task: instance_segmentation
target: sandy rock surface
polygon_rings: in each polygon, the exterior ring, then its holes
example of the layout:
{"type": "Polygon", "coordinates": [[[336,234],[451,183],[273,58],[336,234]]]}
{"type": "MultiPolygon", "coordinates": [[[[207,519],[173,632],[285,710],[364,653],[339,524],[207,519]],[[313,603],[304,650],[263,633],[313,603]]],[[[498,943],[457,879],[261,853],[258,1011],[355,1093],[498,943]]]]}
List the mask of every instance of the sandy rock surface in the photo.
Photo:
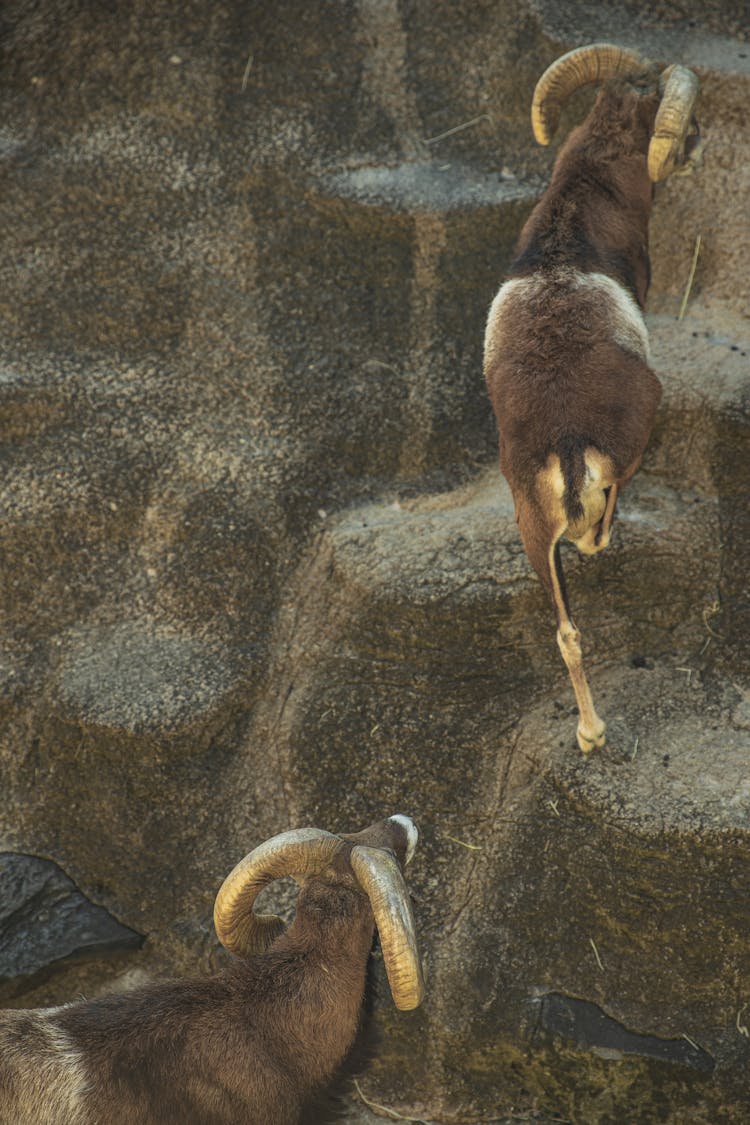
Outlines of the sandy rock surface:
{"type": "MultiPolygon", "coordinates": [[[[222,962],[210,919],[215,892],[232,864],[264,838],[294,825],[349,831],[398,810],[416,818],[422,838],[410,874],[429,990],[420,1011],[395,1013],[376,957],[374,1014],[379,1043],[359,1082],[369,1101],[424,1122],[728,1123],[748,1120],[750,733],[748,396],[750,335],[747,300],[750,52],[744,3],[413,3],[132,3],[107,12],[82,0],[33,7],[9,0],[0,26],[0,208],[5,245],[0,270],[0,851],[53,860],[84,899],[145,940],[141,948],[47,953],[50,972],[3,1003],[49,1005],[165,973],[205,971],[222,962]],[[519,544],[510,495],[497,470],[495,428],[480,369],[484,320],[522,222],[542,189],[555,152],[533,146],[527,112],[535,78],[562,50],[605,36],[698,71],[704,168],[658,189],[651,230],[653,280],[647,324],[664,397],[643,469],[622,498],[611,548],[593,560],[564,556],[594,693],[609,729],[608,749],[585,760],[576,748],[573,696],[554,641],[552,614],[519,544]],[[684,317],[679,317],[698,235],[701,247],[684,317]]],[[[348,1085],[344,1121],[381,1120],[348,1085]]],[[[563,129],[585,114],[588,92],[572,98],[563,129]]],[[[275,905],[289,914],[294,896],[282,886],[275,905]]]]}

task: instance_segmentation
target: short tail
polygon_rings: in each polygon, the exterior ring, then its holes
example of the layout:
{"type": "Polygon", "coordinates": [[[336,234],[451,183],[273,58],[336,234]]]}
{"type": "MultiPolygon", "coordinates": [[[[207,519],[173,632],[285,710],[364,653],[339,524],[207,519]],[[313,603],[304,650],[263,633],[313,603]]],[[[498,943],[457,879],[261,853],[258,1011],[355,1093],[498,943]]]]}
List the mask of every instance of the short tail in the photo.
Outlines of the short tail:
{"type": "Polygon", "coordinates": [[[569,525],[575,524],[584,517],[584,507],[581,501],[581,493],[585,480],[586,468],[584,451],[591,442],[579,439],[567,439],[562,442],[557,450],[564,482],[565,489],[562,500],[569,525]]]}

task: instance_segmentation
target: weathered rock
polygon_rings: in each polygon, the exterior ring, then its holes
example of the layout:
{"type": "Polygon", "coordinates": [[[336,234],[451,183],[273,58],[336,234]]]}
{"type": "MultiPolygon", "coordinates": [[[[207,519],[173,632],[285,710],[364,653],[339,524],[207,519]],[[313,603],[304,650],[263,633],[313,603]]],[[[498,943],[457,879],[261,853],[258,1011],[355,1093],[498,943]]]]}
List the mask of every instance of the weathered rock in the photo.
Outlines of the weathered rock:
{"type": "MultiPolygon", "coordinates": [[[[430,981],[423,1010],[394,1014],[378,967],[375,1018],[384,1034],[362,1088],[373,1101],[425,1119],[459,1122],[535,1111],[577,1122],[744,1122],[750,1108],[746,1086],[748,792],[746,784],[748,668],[747,285],[748,73],[741,4],[551,4],[544,0],[248,4],[136,2],[105,15],[79,0],[46,11],[13,0],[5,7],[0,71],[3,258],[0,264],[0,788],[0,842],[7,851],[52,855],[88,894],[149,943],[137,956],[60,965],[12,1003],[56,1003],[142,975],[210,968],[217,958],[210,911],[222,876],[255,843],[295,823],[347,830],[399,809],[417,818],[423,837],[411,877],[430,981]],[[554,153],[533,146],[527,119],[531,88],[552,56],[578,43],[612,36],[649,54],[696,65],[703,83],[699,115],[707,144],[703,173],[659,188],[652,225],[652,353],[666,392],[643,470],[623,497],[611,549],[592,561],[564,555],[595,696],[610,729],[610,750],[583,761],[575,747],[573,697],[554,642],[553,614],[521,551],[508,492],[497,473],[495,429],[480,370],[484,319],[522,221],[542,187],[554,153]],[[698,233],[702,243],[685,318],[677,321],[698,233]]],[[[583,112],[591,91],[572,98],[562,131],[583,112]]],[[[274,888],[276,904],[291,910],[291,892],[274,888]]]]}
{"type": "Polygon", "coordinates": [[[156,730],[169,736],[189,723],[194,731],[195,720],[216,707],[222,708],[225,696],[233,684],[229,673],[209,647],[188,637],[174,635],[146,622],[139,626],[130,623],[103,630],[82,642],[71,637],[66,638],[66,650],[58,674],[58,690],[63,708],[76,716],[82,725],[122,731],[142,736],[156,730]]]}
{"type": "MultiPolygon", "coordinates": [[[[524,1091],[577,1120],[606,1120],[575,1084],[564,1060],[577,1046],[610,1048],[611,1041],[539,1046],[520,1064],[519,1045],[539,1043],[540,1005],[547,994],[584,998],[627,1032],[621,1054],[641,1058],[639,1109],[646,1121],[657,1087],[675,1104],[698,1105],[703,1094],[675,1065],[704,1074],[726,1069],[706,1096],[705,1121],[720,1089],[742,1099],[743,1047],[727,1015],[746,961],[743,894],[735,888],[750,826],[750,791],[742,778],[748,739],[731,724],[736,691],[721,681],[702,687],[711,606],[718,579],[715,503],[678,496],[642,475],[622,498],[618,538],[596,563],[576,567],[571,597],[587,605],[577,615],[593,658],[592,684],[610,728],[610,750],[586,763],[575,749],[572,697],[554,643],[551,611],[528,575],[513,526],[510,496],[495,474],[443,497],[355,510],[334,523],[295,585],[290,630],[278,640],[277,707],[269,716],[296,820],[338,822],[343,807],[362,815],[372,798],[368,780],[377,770],[382,807],[420,808],[426,843],[412,876],[428,939],[428,973],[435,986],[423,1010],[404,1020],[380,1013],[386,1024],[378,1101],[430,1117],[430,1091],[437,1083],[447,1094],[439,1115],[453,1120],[523,1102],[524,1091]],[[694,949],[724,951],[728,944],[737,951],[724,986],[712,984],[714,1007],[692,995],[690,977],[715,982],[719,967],[694,949]],[[431,1044],[404,1074],[397,1060],[412,1034],[431,1044]],[[601,985],[597,959],[603,946],[615,961],[601,985]],[[668,1045],[683,1034],[700,1045],[692,1054],[668,1045]],[[677,917],[666,945],[665,922],[668,899],[677,917]],[[533,707],[543,682],[557,697],[533,707]],[[561,1066],[566,1076],[558,1085],[544,1077],[561,1066]],[[716,770],[706,769],[706,759],[718,741],[716,770]]],[[[585,1088],[607,1082],[600,1052],[586,1066],[585,1088]]]]}
{"type": "Polygon", "coordinates": [[[72,958],[93,957],[109,952],[140,949],[143,936],[122,925],[106,910],[90,901],[53,861],[34,856],[2,852],[0,856],[0,991],[5,997],[31,988],[43,974],[51,972],[61,962],[72,958]]]}

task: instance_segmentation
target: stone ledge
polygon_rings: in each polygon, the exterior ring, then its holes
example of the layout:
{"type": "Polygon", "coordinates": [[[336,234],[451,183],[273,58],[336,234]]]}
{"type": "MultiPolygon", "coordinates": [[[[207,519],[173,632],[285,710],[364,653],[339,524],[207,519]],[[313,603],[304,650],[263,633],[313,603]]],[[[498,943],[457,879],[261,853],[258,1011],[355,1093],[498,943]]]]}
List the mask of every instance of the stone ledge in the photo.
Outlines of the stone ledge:
{"type": "Polygon", "coordinates": [[[76,718],[81,724],[120,730],[131,734],[178,733],[222,708],[224,699],[236,684],[228,665],[206,641],[152,623],[126,621],[115,625],[96,628],[80,637],[69,637],[64,658],[57,673],[56,691],[67,718],[76,718]]]}
{"type": "Polygon", "coordinates": [[[138,950],[144,942],[143,936],[118,922],[108,911],[89,900],[53,861],[36,856],[2,851],[0,855],[0,995],[6,997],[31,988],[47,973],[63,962],[84,957],[95,957],[105,953],[138,950]]]}

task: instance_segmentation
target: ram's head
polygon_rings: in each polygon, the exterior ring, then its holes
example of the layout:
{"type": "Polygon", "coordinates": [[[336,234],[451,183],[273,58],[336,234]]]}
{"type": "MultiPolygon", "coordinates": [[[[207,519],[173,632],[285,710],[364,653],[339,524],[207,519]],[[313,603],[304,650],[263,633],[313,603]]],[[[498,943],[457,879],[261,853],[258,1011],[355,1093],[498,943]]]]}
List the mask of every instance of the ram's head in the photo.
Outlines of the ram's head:
{"type": "Polygon", "coordinates": [[[549,143],[556,130],[564,103],[574,91],[586,85],[605,82],[614,78],[632,78],[651,71],[655,76],[661,98],[648,151],[648,173],[653,182],[662,181],[672,174],[692,171],[699,163],[702,150],[698,126],[692,111],[699,89],[698,79],[692,71],[680,65],[659,67],[631,51],[606,43],[597,43],[575,49],[563,55],[549,66],[537,83],[532,102],[532,126],[536,140],[544,146],[549,143]]]}
{"type": "Polygon", "coordinates": [[[285,832],[263,843],[243,859],[227,877],[219,891],[214,908],[215,928],[220,941],[228,950],[241,956],[265,951],[285,929],[281,920],[275,916],[254,914],[253,903],[261,890],[275,880],[289,875],[301,884],[314,879],[322,882],[335,895],[339,886],[355,888],[368,899],[378,929],[385,966],[394,1002],[399,1009],[413,1009],[422,1002],[424,987],[409,894],[401,871],[413,854],[419,833],[410,817],[396,815],[355,834],[335,835],[317,828],[304,828],[285,832]]]}

